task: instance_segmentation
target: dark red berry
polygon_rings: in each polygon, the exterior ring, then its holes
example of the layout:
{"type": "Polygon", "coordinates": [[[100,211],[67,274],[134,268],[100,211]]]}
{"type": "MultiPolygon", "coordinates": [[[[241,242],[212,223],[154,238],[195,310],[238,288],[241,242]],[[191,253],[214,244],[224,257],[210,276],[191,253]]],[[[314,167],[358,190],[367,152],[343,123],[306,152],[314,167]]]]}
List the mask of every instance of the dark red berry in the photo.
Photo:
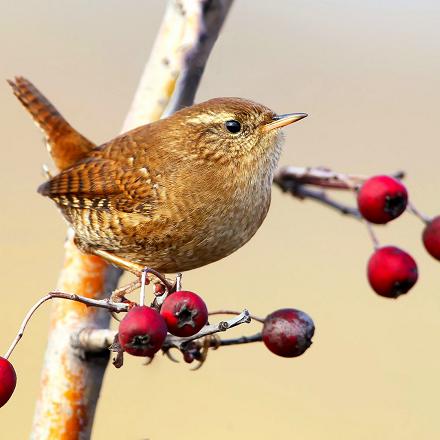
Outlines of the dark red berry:
{"type": "Polygon", "coordinates": [[[407,293],[414,285],[418,278],[418,271],[416,262],[408,253],[394,246],[388,246],[377,249],[370,258],[367,271],[369,283],[375,292],[382,296],[396,299],[399,295],[407,293]]]}
{"type": "Polygon", "coordinates": [[[357,199],[358,203],[358,207],[363,217],[370,222],[378,224],[384,224],[398,217],[405,211],[408,200],[408,195],[405,186],[398,180],[389,176],[383,175],[373,177],[367,180],[359,190],[357,199]]]}
{"type": "Polygon", "coordinates": [[[16,384],[16,374],[14,369],[11,363],[6,359],[0,356],[0,407],[4,406],[10,398],[15,390],[16,384]]]}
{"type": "Polygon", "coordinates": [[[135,306],[129,311],[119,325],[119,341],[122,347],[126,352],[135,356],[145,356],[152,357],[162,346],[167,334],[167,330],[165,322],[161,315],[155,309],[145,306],[135,306]]]}
{"type": "Polygon", "coordinates": [[[423,242],[426,249],[432,257],[440,261],[440,216],[437,216],[428,223],[425,228],[423,232],[423,242]]]}
{"type": "Polygon", "coordinates": [[[305,313],[299,310],[286,308],[278,310],[267,316],[265,320],[262,334],[264,343],[269,350],[275,354],[284,357],[295,357],[303,354],[312,343],[312,339],[315,328],[312,319],[305,313]]]}
{"type": "Polygon", "coordinates": [[[179,291],[170,295],[165,299],[160,312],[166,322],[169,332],[177,336],[184,337],[191,336],[199,332],[202,327],[206,325],[208,318],[208,313],[206,305],[200,296],[192,292],[186,291],[179,291]]]}
{"type": "Polygon", "coordinates": [[[195,358],[193,353],[189,351],[184,351],[183,354],[184,361],[187,363],[191,363],[193,362],[195,358]]]}

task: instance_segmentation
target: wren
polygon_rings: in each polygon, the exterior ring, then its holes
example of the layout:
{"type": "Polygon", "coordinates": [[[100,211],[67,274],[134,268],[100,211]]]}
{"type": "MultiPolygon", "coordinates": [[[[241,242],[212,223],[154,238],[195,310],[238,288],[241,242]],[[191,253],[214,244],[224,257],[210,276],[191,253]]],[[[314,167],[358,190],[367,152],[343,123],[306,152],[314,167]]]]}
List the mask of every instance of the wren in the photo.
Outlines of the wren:
{"type": "Polygon", "coordinates": [[[241,98],[217,98],[185,108],[164,119],[131,130],[97,147],[72,128],[50,102],[26,79],[19,77],[10,82],[16,95],[45,132],[55,163],[61,171],[39,187],[38,192],[54,201],[75,232],[75,242],[83,252],[98,255],[112,263],[137,273],[146,265],[164,273],[180,272],[200,267],[226,257],[244,245],[257,232],[269,209],[273,176],[280,156],[282,140],[281,128],[308,116],[303,113],[278,115],[263,105],[241,98]]]}

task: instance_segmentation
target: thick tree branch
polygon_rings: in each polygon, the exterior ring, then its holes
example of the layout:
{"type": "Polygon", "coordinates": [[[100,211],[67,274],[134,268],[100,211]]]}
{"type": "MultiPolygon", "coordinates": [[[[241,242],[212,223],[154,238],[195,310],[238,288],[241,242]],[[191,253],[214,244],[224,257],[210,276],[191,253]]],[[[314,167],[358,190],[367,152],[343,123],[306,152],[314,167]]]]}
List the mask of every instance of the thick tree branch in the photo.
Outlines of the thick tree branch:
{"type": "MultiPolygon", "coordinates": [[[[53,307],[50,332],[41,381],[41,394],[37,405],[31,437],[35,439],[52,438],[90,439],[96,405],[103,377],[109,358],[108,351],[102,356],[83,358],[71,347],[71,335],[85,328],[109,329],[109,312],[98,308],[85,308],[74,301],[58,301],[53,307]]],[[[169,0],[163,23],[122,130],[124,132],[137,126],[151,122],[160,118],[171,99],[173,103],[168,113],[181,106],[191,104],[205,63],[230,6],[231,0],[169,0]]],[[[66,253],[64,265],[58,284],[59,291],[68,291],[97,300],[101,299],[116,288],[121,271],[109,266],[100,258],[81,254],[75,246],[70,231],[66,246],[66,253]]]]}
{"type": "MultiPolygon", "coordinates": [[[[186,12],[194,15],[194,26],[188,26],[185,30],[185,47],[181,56],[185,58],[181,72],[177,81],[175,91],[163,115],[165,117],[170,115],[184,107],[192,105],[195,99],[195,95],[209,56],[227,14],[232,3],[232,0],[213,1],[209,0],[205,0],[194,8],[194,2],[188,1],[181,3],[180,13],[186,12]]],[[[190,24],[192,20],[187,20],[185,23],[190,24]]]]}
{"type": "Polygon", "coordinates": [[[185,106],[192,105],[206,62],[233,0],[170,0],[157,38],[139,84],[131,109],[126,118],[123,131],[133,128],[143,123],[153,121],[169,115],[175,111],[185,106]]]}

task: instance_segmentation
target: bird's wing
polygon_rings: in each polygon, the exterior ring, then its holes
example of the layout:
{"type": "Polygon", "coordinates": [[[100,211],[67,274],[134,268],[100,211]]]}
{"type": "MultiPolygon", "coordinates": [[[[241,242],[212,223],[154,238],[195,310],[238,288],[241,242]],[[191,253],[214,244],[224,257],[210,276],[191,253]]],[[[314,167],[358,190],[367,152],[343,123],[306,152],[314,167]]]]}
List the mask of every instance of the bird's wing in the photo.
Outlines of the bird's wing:
{"type": "Polygon", "coordinates": [[[135,169],[128,167],[124,167],[118,162],[109,159],[97,158],[90,158],[62,172],[43,184],[38,189],[39,193],[52,199],[59,205],[74,208],[83,208],[101,210],[107,210],[116,209],[123,212],[137,212],[148,214],[156,196],[155,188],[145,169],[135,169]]]}

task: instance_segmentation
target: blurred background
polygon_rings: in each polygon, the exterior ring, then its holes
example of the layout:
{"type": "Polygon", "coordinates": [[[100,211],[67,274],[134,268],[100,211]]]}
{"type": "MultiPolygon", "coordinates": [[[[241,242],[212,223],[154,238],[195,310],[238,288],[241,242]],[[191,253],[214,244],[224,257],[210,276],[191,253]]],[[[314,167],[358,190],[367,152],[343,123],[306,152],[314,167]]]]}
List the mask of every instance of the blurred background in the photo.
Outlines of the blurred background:
{"type": "MultiPolygon", "coordinates": [[[[368,286],[364,269],[373,247],[363,225],[309,201],[301,202],[275,191],[267,220],[251,242],[227,259],[185,274],[185,287],[203,295],[210,309],[246,307],[261,317],[279,307],[297,307],[312,315],[316,325],[314,345],[299,359],[283,359],[272,355],[260,344],[213,351],[202,369],[194,373],[186,363],[175,364],[160,356],[146,368],[138,358],[127,358],[123,369],[107,368],[92,438],[162,439],[287,438],[312,439],[440,439],[438,411],[440,397],[438,339],[440,331],[440,264],[425,253],[420,238],[422,223],[410,214],[377,231],[382,243],[400,245],[417,259],[421,279],[409,294],[395,301],[378,297],[368,286]]],[[[343,172],[374,174],[405,170],[411,198],[419,209],[431,215],[440,214],[439,190],[440,3],[433,0],[276,1],[241,0],[234,5],[209,62],[196,100],[200,101],[217,96],[239,96],[253,99],[282,112],[308,112],[311,117],[286,129],[286,142],[281,164],[324,165],[343,172]]],[[[36,194],[36,186],[43,181],[41,165],[49,161],[40,133],[3,80],[18,74],[27,76],[50,98],[72,124],[93,141],[101,144],[119,132],[165,9],[165,1],[39,1],[13,2],[0,0],[0,42],[1,199],[0,256],[2,279],[0,334],[1,352],[5,352],[27,310],[39,297],[55,287],[62,260],[66,225],[52,203],[36,194]]],[[[12,359],[18,374],[17,391],[0,413],[2,436],[11,439],[27,438],[30,430],[48,326],[49,305],[39,310],[12,359]]],[[[258,329],[254,326],[236,329],[236,335],[258,329]]]]}

